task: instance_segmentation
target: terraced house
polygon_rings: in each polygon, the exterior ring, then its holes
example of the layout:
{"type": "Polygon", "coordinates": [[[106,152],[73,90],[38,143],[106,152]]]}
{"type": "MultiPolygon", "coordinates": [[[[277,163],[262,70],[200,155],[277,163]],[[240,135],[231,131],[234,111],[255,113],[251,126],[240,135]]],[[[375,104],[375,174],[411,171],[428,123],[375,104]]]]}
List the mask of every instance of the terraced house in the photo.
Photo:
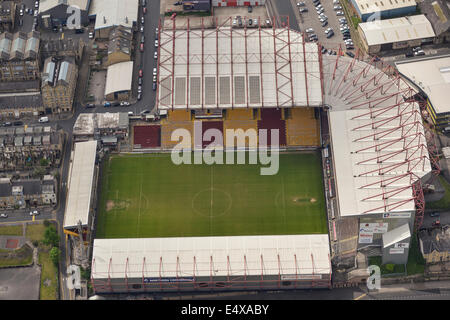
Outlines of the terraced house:
{"type": "Polygon", "coordinates": [[[53,57],[54,58],[46,58],[44,65],[42,79],[42,87],[41,87],[43,102],[46,113],[53,113],[70,112],[72,109],[73,102],[78,76],[78,69],[73,58],[65,58],[64,60],[53,57]]]}

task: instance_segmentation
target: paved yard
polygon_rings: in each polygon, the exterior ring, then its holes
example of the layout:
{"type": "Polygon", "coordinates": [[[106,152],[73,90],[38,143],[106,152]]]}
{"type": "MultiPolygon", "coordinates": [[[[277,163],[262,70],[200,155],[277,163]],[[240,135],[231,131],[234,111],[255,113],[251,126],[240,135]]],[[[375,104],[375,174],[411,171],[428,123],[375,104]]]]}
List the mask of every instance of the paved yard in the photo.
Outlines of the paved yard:
{"type": "Polygon", "coordinates": [[[38,267],[32,266],[34,267],[14,268],[10,268],[0,269],[0,300],[39,300],[40,276],[40,271],[38,267]]]}
{"type": "Polygon", "coordinates": [[[105,71],[97,71],[91,73],[91,76],[89,84],[89,96],[94,96],[95,100],[94,104],[100,104],[102,103],[104,99],[104,95],[106,80],[106,76],[107,72],[105,71]]]}

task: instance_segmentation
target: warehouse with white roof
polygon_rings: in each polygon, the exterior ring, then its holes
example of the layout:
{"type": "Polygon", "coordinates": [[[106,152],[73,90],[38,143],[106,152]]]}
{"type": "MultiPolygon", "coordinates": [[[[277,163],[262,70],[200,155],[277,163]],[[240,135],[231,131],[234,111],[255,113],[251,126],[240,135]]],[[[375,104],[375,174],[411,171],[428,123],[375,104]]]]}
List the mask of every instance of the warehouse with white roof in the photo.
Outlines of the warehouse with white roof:
{"type": "Polygon", "coordinates": [[[419,46],[423,43],[434,41],[435,35],[432,26],[428,19],[423,15],[415,15],[385,20],[377,20],[358,24],[358,31],[366,50],[371,54],[377,53],[381,51],[419,46]]]}
{"type": "Polygon", "coordinates": [[[112,65],[107,68],[107,75],[105,89],[105,96],[106,100],[111,101],[119,100],[121,101],[128,100],[130,97],[132,85],[133,67],[134,63],[135,62],[131,61],[117,63],[112,65]]]}
{"type": "Polygon", "coordinates": [[[356,11],[363,22],[397,17],[415,13],[417,4],[415,0],[351,0],[351,2],[356,11]]]}
{"type": "Polygon", "coordinates": [[[139,0],[94,0],[90,8],[89,15],[89,19],[95,19],[95,38],[108,39],[111,30],[116,26],[122,26],[132,28],[136,26],[138,16],[139,0]]]}

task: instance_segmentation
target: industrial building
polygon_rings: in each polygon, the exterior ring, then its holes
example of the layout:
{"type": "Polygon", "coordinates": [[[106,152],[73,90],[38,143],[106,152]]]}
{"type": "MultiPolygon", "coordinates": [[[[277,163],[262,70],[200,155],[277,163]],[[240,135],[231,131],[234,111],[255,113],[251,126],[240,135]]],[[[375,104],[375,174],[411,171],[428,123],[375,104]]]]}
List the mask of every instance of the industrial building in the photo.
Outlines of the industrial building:
{"type": "Polygon", "coordinates": [[[129,118],[127,113],[123,112],[119,112],[115,113],[83,113],[78,116],[73,128],[73,133],[74,141],[102,140],[104,139],[113,137],[119,140],[125,139],[128,137],[129,123],[129,118]]]}
{"type": "Polygon", "coordinates": [[[430,22],[436,35],[435,43],[445,43],[450,42],[450,11],[449,2],[444,0],[423,0],[418,2],[418,7],[421,13],[425,15],[430,22]]]}
{"type": "Polygon", "coordinates": [[[5,32],[0,35],[0,81],[21,81],[34,80],[39,78],[39,52],[40,36],[38,32],[34,31],[28,33],[20,32],[13,33],[5,32]]]}
{"type": "Polygon", "coordinates": [[[433,124],[441,130],[450,124],[450,106],[448,102],[448,93],[450,89],[450,55],[443,55],[441,56],[424,57],[419,59],[407,60],[396,62],[396,67],[402,76],[406,78],[412,86],[418,90],[427,102],[427,110],[428,116],[433,124]]]}
{"type": "Polygon", "coordinates": [[[109,101],[127,101],[131,96],[133,69],[134,61],[126,61],[110,65],[107,69],[107,76],[105,88],[105,99],[109,101]]]}
{"type": "MultiPolygon", "coordinates": [[[[422,185],[438,170],[435,155],[428,150],[425,129],[422,123],[423,100],[416,101],[417,92],[388,65],[342,55],[321,55],[320,44],[304,42],[303,35],[287,27],[232,29],[231,20],[213,29],[185,29],[163,29],[159,28],[157,109],[169,113],[157,129],[145,131],[158,137],[148,137],[152,148],[160,137],[162,150],[169,150],[175,145],[170,143],[170,133],[181,127],[192,132],[195,123],[224,132],[228,128],[280,129],[280,149],[299,148],[309,150],[322,149],[325,172],[324,185],[330,235],[233,237],[124,239],[94,239],[91,280],[95,292],[195,291],[202,290],[263,289],[329,286],[327,256],[335,266],[354,268],[357,253],[381,256],[384,263],[404,263],[408,257],[408,247],[414,229],[421,225],[424,212],[422,185]]],[[[256,147],[245,144],[243,148],[256,147]]]]}
{"type": "Polygon", "coordinates": [[[110,33],[113,28],[120,25],[129,28],[135,28],[138,15],[139,0],[95,0],[91,6],[89,16],[90,19],[95,19],[95,38],[108,39],[110,33]]]}
{"type": "Polygon", "coordinates": [[[41,27],[49,29],[55,27],[59,27],[65,25],[73,21],[68,21],[74,11],[70,8],[78,9],[80,13],[80,26],[75,26],[76,28],[80,28],[87,25],[88,21],[88,14],[91,2],[91,0],[41,0],[39,3],[39,14],[41,21],[41,27]]]}
{"type": "Polygon", "coordinates": [[[439,228],[434,228],[431,230],[423,230],[419,232],[419,247],[422,254],[425,260],[428,264],[438,263],[450,261],[450,226],[439,228]]]}
{"type": "Polygon", "coordinates": [[[384,51],[419,46],[426,43],[433,43],[435,36],[432,26],[428,19],[423,15],[416,15],[384,20],[377,20],[358,24],[358,31],[365,49],[369,54],[375,54],[384,51]]]}
{"type": "Polygon", "coordinates": [[[131,61],[132,52],[133,48],[133,32],[131,28],[122,26],[117,26],[112,29],[109,37],[107,59],[105,65],[108,66],[118,63],[122,62],[131,61]]]}
{"type": "Polygon", "coordinates": [[[75,59],[75,63],[78,65],[82,57],[85,44],[82,38],[76,39],[67,37],[64,39],[56,39],[42,40],[41,45],[40,52],[41,60],[44,64],[46,58],[53,57],[63,58],[68,57],[72,57],[75,59]]]}
{"type": "Polygon", "coordinates": [[[183,6],[183,10],[186,11],[202,11],[204,12],[211,11],[211,0],[184,0],[183,2],[182,0],[183,6]]]}
{"type": "Polygon", "coordinates": [[[370,21],[385,19],[415,14],[417,5],[415,0],[350,0],[357,13],[363,22],[370,21]]]}
{"type": "Polygon", "coordinates": [[[61,59],[54,57],[50,57],[46,59],[43,69],[41,90],[43,102],[46,114],[50,114],[66,112],[71,112],[78,79],[78,69],[74,58],[68,57],[61,59]]]}

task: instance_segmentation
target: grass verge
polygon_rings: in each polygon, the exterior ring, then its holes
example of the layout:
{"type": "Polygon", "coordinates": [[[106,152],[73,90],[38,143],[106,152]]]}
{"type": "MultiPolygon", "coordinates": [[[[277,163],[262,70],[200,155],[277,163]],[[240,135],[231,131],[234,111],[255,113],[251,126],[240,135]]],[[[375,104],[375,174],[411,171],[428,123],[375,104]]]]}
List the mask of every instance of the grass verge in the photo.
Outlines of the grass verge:
{"type": "Polygon", "coordinates": [[[429,209],[449,209],[450,207],[450,185],[443,176],[439,176],[439,180],[445,191],[445,193],[443,198],[437,201],[431,202],[427,202],[426,204],[426,208],[429,209]]]}
{"type": "Polygon", "coordinates": [[[13,226],[0,226],[0,235],[21,236],[23,235],[23,229],[21,225],[15,225],[13,226]]]}
{"type": "Polygon", "coordinates": [[[33,250],[27,245],[25,245],[20,248],[15,250],[0,249],[0,267],[21,266],[25,266],[31,264],[32,260],[32,256],[33,250]]]}
{"type": "Polygon", "coordinates": [[[40,300],[56,300],[58,297],[57,293],[58,291],[58,280],[57,276],[58,272],[57,267],[55,266],[50,258],[50,254],[49,253],[51,248],[46,246],[40,246],[39,251],[39,263],[42,268],[41,274],[40,293],[40,300]]]}

